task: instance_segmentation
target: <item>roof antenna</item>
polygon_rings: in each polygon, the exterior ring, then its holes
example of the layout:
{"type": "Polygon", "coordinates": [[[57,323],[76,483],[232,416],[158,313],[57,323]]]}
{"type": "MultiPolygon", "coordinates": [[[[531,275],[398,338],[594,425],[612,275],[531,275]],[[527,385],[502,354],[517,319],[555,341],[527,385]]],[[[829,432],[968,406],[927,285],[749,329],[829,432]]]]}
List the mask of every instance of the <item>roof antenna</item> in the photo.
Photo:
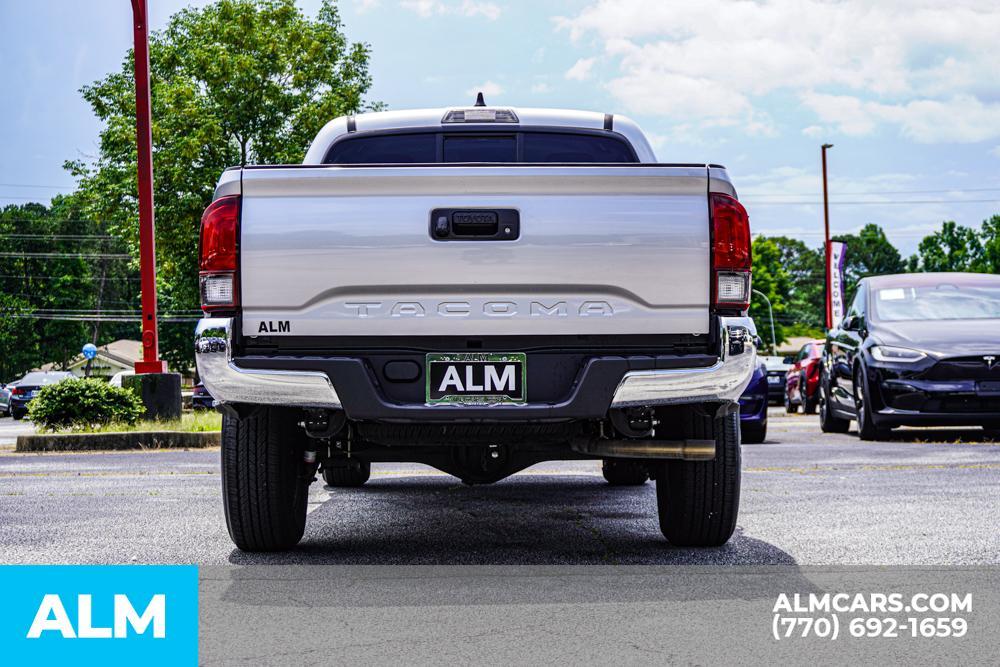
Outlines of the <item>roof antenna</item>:
{"type": "Polygon", "coordinates": [[[482,92],[478,92],[475,104],[473,105],[476,107],[484,107],[486,106],[482,92]]]}

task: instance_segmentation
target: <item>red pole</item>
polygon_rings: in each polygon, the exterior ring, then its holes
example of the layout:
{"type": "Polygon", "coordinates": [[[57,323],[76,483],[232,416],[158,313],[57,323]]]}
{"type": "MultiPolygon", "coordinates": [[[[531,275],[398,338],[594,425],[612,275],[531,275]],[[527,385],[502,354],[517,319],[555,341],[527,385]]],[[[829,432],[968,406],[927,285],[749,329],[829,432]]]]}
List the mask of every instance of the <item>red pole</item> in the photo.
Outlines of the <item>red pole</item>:
{"type": "Polygon", "coordinates": [[[166,363],[159,359],[158,347],[156,275],[155,252],[155,224],[154,220],[149,67],[147,12],[147,0],[131,0],[133,12],[135,78],[136,98],[136,136],[137,140],[141,294],[143,358],[134,365],[137,374],[166,372],[166,363]]]}
{"type": "Polygon", "coordinates": [[[828,329],[832,328],[832,295],[830,291],[831,277],[831,255],[827,179],[827,166],[826,153],[828,149],[833,147],[832,144],[823,144],[821,148],[822,162],[823,201],[824,211],[825,239],[824,247],[825,265],[825,305],[826,327],[828,329]]]}

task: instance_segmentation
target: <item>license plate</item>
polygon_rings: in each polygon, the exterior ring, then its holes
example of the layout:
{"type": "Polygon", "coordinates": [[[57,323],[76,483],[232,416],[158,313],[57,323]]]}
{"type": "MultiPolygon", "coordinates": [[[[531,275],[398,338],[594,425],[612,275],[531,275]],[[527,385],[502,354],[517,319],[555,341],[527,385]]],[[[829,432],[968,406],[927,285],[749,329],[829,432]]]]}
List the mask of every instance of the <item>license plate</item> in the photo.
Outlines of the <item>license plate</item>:
{"type": "Polygon", "coordinates": [[[769,384],[780,384],[781,380],[781,378],[776,376],[768,376],[767,380],[769,384]]]}
{"type": "Polygon", "coordinates": [[[443,354],[426,354],[426,396],[428,404],[523,404],[526,400],[526,388],[525,375],[526,353],[465,353],[443,354]]]}
{"type": "Polygon", "coordinates": [[[977,388],[979,395],[992,396],[1000,395],[1000,381],[979,381],[977,388]]]}
{"type": "Polygon", "coordinates": [[[37,396],[38,392],[39,391],[35,390],[28,393],[28,398],[33,398],[37,396]]]}

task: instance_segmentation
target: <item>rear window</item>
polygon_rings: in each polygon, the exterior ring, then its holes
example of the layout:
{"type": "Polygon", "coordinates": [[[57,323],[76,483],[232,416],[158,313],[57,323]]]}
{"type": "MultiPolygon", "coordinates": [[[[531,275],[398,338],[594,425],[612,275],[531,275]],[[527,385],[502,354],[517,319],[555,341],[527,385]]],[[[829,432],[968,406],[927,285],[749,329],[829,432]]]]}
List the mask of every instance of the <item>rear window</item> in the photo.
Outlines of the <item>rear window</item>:
{"type": "Polygon", "coordinates": [[[361,136],[342,139],[332,146],[325,162],[329,164],[393,164],[448,163],[634,163],[638,161],[629,143],[618,136],[572,132],[438,133],[424,132],[361,136]]]}
{"type": "Polygon", "coordinates": [[[399,134],[363,137],[339,141],[332,147],[326,163],[339,164],[388,164],[429,163],[436,162],[436,135],[428,133],[418,134],[399,134]]]}
{"type": "Polygon", "coordinates": [[[453,163],[482,162],[501,162],[508,163],[517,161],[517,154],[516,137],[512,135],[477,136],[444,136],[443,154],[443,162],[453,163]]]}

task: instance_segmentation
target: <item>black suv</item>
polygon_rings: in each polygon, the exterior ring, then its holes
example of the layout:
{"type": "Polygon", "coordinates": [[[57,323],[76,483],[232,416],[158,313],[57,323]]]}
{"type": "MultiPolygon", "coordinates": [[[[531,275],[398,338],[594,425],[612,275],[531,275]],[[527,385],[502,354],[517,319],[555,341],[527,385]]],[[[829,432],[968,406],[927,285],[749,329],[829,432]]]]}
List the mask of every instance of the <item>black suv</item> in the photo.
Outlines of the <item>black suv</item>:
{"type": "Polygon", "coordinates": [[[859,436],[864,440],[877,439],[893,427],[905,425],[978,425],[991,430],[1000,428],[1000,275],[965,273],[924,273],[872,277],[860,280],[853,302],[842,322],[828,333],[823,353],[820,386],[820,420],[824,432],[847,432],[850,419],[857,419],[859,436]]]}

